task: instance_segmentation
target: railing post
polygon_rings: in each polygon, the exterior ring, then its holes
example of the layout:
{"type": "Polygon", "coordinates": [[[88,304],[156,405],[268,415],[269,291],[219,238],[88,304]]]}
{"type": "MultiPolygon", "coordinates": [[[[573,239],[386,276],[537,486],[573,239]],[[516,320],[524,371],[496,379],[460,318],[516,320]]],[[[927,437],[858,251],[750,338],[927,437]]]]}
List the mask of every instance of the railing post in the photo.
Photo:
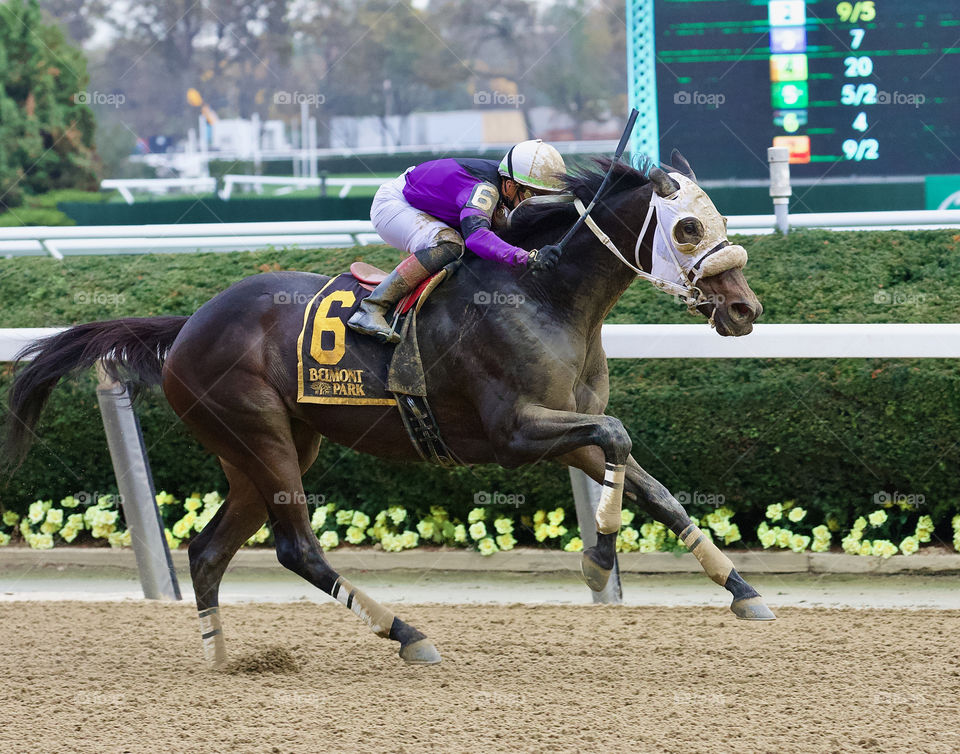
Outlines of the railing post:
{"type": "Polygon", "coordinates": [[[156,500],[154,487],[138,419],[131,404],[129,395],[124,385],[110,378],[101,362],[97,363],[98,380],[97,395],[127,527],[130,531],[144,598],[162,600],[180,600],[181,596],[177,579],[156,500]]]}
{"type": "MultiPolygon", "coordinates": [[[[569,471],[580,533],[584,548],[595,546],[597,539],[595,517],[600,498],[602,487],[578,468],[569,467],[569,471]]],[[[616,560],[606,587],[600,592],[591,591],[593,603],[618,604],[622,603],[622,591],[618,564],[616,560]]]]}
{"type": "Polygon", "coordinates": [[[324,199],[327,195],[327,185],[328,171],[325,169],[320,171],[319,175],[320,179],[320,196],[324,199]]]}
{"type": "Polygon", "coordinates": [[[785,236],[789,233],[789,198],[793,195],[790,180],[789,155],[789,149],[782,147],[772,147],[767,149],[768,155],[768,162],[770,166],[770,186],[769,193],[773,201],[777,227],[785,236]]]}

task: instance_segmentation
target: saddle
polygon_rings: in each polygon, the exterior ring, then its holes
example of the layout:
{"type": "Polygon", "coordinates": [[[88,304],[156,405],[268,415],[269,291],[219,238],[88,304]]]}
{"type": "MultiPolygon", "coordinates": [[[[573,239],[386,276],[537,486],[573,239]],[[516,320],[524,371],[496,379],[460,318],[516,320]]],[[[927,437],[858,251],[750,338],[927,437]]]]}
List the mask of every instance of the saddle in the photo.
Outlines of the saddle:
{"type": "MultiPolygon", "coordinates": [[[[398,317],[405,314],[415,306],[418,312],[426,299],[447,276],[448,270],[444,268],[425,279],[409,294],[400,299],[397,303],[394,310],[394,316],[398,317]]],[[[351,275],[367,290],[371,291],[385,279],[388,273],[366,262],[359,261],[351,263],[349,271],[351,275]]]]}

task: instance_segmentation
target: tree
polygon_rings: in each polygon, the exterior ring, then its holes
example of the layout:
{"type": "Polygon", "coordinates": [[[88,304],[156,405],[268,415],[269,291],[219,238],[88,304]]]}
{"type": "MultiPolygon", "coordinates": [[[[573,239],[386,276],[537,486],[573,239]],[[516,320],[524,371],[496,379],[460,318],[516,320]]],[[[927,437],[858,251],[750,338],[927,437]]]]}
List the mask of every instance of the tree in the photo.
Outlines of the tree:
{"type": "Polygon", "coordinates": [[[0,7],[0,207],[13,207],[21,203],[23,193],[37,194],[59,188],[81,188],[95,190],[98,184],[95,169],[94,134],[95,123],[92,111],[84,102],[88,80],[85,61],[80,51],[70,46],[59,28],[44,23],[37,0],[11,0],[0,7]]]}

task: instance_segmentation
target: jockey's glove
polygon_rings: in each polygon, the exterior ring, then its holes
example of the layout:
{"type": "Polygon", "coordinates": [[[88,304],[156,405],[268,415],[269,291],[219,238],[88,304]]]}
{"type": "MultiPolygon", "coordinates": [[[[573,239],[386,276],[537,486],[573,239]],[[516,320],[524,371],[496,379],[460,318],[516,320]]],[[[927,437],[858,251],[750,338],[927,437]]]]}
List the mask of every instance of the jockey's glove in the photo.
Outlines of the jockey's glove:
{"type": "Polygon", "coordinates": [[[558,264],[562,251],[561,247],[554,245],[547,245],[538,250],[533,250],[529,252],[528,261],[528,268],[533,271],[546,271],[554,269],[558,264]]]}

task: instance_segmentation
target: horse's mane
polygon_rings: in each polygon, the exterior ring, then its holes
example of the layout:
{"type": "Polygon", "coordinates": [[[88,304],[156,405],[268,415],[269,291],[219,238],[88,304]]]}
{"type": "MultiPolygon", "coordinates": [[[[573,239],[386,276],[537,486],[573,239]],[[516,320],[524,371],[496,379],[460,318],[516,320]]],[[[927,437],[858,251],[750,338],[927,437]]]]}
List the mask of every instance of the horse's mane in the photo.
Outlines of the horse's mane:
{"type": "MultiPolygon", "coordinates": [[[[514,226],[502,233],[504,240],[523,246],[523,241],[548,229],[556,230],[572,223],[578,215],[571,203],[553,205],[534,205],[524,209],[521,217],[516,218],[514,226]]],[[[566,193],[575,195],[586,205],[593,199],[613,161],[609,158],[597,158],[585,164],[574,167],[561,177],[566,193]]],[[[641,160],[639,169],[618,161],[614,166],[610,182],[598,201],[598,205],[615,196],[643,187],[651,182],[646,173],[654,163],[644,155],[641,160]]]]}

